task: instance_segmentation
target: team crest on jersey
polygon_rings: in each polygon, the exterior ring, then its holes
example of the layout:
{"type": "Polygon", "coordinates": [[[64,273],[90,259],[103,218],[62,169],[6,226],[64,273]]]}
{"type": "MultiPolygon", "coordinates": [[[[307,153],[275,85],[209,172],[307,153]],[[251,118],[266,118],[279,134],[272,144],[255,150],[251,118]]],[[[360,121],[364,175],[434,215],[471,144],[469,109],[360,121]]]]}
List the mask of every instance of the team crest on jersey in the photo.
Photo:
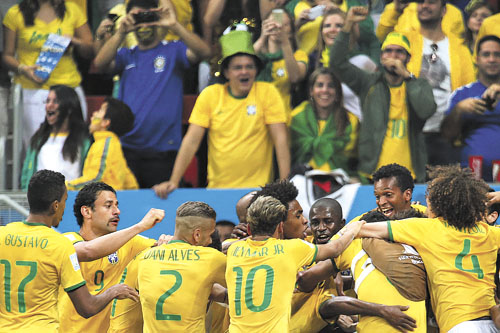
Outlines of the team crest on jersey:
{"type": "Polygon", "coordinates": [[[166,63],[166,58],[163,56],[157,56],[154,61],[154,69],[155,73],[159,73],[164,71],[166,63]]]}
{"type": "Polygon", "coordinates": [[[279,77],[283,77],[285,74],[285,69],[283,68],[279,68],[278,70],[277,68],[276,75],[279,77]]]}
{"type": "Polygon", "coordinates": [[[247,115],[252,116],[250,115],[255,115],[256,113],[256,105],[248,105],[247,108],[247,115]]]}
{"type": "Polygon", "coordinates": [[[108,256],[108,261],[112,264],[116,264],[119,260],[117,253],[118,252],[115,252],[109,255],[108,256]]]}

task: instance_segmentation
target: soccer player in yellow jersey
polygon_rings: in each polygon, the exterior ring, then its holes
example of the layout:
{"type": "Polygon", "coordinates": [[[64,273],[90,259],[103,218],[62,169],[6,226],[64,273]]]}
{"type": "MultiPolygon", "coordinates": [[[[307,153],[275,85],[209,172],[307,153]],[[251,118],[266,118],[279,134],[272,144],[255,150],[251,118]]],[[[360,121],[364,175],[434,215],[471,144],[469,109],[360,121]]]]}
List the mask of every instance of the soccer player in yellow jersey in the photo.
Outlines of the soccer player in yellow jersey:
{"type": "Polygon", "coordinates": [[[47,170],[41,170],[34,174],[30,181],[27,194],[30,211],[27,221],[11,223],[0,229],[0,306],[0,332],[37,332],[47,332],[54,333],[58,331],[57,293],[60,285],[68,295],[72,304],[80,315],[87,318],[99,312],[114,298],[122,298],[139,299],[136,291],[125,285],[112,286],[99,296],[90,295],[81,273],[75,249],[67,239],[50,228],[58,226],[64,212],[67,195],[64,176],[60,173],[47,170]]]}
{"type": "Polygon", "coordinates": [[[314,245],[299,239],[282,240],[284,233],[284,222],[287,218],[287,208],[279,201],[272,196],[256,196],[255,201],[250,205],[247,215],[251,237],[243,241],[233,243],[228,250],[227,257],[226,280],[228,288],[230,315],[230,323],[229,332],[287,332],[289,327],[292,294],[294,289],[297,271],[303,266],[316,261],[338,256],[350,243],[352,235],[357,234],[359,228],[363,221],[358,221],[349,225],[344,235],[337,240],[324,245],[314,245]]]}
{"type": "Polygon", "coordinates": [[[487,199],[488,185],[481,180],[476,180],[470,171],[456,166],[435,168],[431,174],[433,180],[428,184],[427,193],[428,219],[411,219],[404,221],[392,221],[369,224],[360,232],[360,237],[378,237],[412,245],[420,253],[426,268],[432,305],[440,331],[453,333],[470,332],[496,332],[489,310],[495,305],[494,295],[495,289],[494,277],[497,255],[500,245],[500,229],[488,226],[484,221],[486,212],[485,205],[487,199]]]}
{"type": "Polygon", "coordinates": [[[140,329],[143,321],[143,332],[205,332],[205,317],[209,298],[223,303],[227,296],[224,287],[219,295],[212,294],[214,284],[226,285],[224,275],[226,264],[226,258],[221,252],[207,246],[212,242],[211,235],[214,232],[216,213],[207,203],[190,201],[181,205],[176,211],[176,223],[174,236],[169,243],[143,251],[128,265],[123,275],[122,280],[139,290],[142,310],[142,318],[138,314],[137,304],[132,302],[117,302],[113,306],[111,322],[109,332],[135,332],[140,329]]]}
{"type": "MultiPolygon", "coordinates": [[[[76,196],[73,209],[77,222],[80,227],[80,231],[63,234],[78,248],[82,242],[106,237],[108,240],[113,234],[117,235],[123,231],[116,232],[120,217],[120,212],[115,190],[110,186],[102,182],[95,182],[85,185],[76,196]]],[[[139,236],[136,232],[128,238],[120,237],[122,243],[117,245],[105,256],[96,260],[81,263],[81,271],[91,294],[97,295],[105,292],[110,286],[119,282],[122,273],[127,264],[133,259],[135,255],[154,244],[155,240],[139,236]]],[[[106,332],[109,326],[109,319],[111,308],[111,303],[97,315],[89,319],[81,318],[72,306],[69,298],[64,293],[60,293],[60,297],[58,302],[60,317],[60,332],[106,332]]],[[[151,209],[138,225],[145,226],[140,230],[144,231],[150,228],[163,218],[164,210],[151,209]]]]}

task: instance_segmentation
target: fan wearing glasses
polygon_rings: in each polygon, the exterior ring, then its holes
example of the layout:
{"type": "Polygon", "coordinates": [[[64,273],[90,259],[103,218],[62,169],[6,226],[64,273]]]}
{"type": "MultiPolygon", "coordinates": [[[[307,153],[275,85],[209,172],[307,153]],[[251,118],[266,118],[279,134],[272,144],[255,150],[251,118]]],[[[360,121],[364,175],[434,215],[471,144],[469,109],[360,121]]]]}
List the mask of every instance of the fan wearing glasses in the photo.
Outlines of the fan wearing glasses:
{"type": "Polygon", "coordinates": [[[407,65],[412,57],[411,45],[406,36],[400,33],[390,33],[383,42],[380,60],[383,70],[373,73],[369,73],[350,64],[348,60],[348,50],[349,36],[354,24],[364,19],[368,13],[368,9],[364,7],[351,7],[347,15],[347,19],[330,52],[330,66],[338,77],[352,89],[359,97],[362,105],[363,121],[360,125],[359,142],[359,163],[358,168],[360,172],[369,175],[383,165],[397,163],[407,168],[419,182],[425,181],[425,167],[427,160],[426,148],[422,130],[425,122],[436,110],[432,89],[427,80],[417,78],[407,69],[407,65]]]}
{"type": "Polygon", "coordinates": [[[449,98],[452,92],[459,87],[472,82],[475,78],[472,57],[467,47],[463,44],[463,40],[457,38],[455,34],[443,32],[443,18],[447,11],[446,0],[425,0],[417,5],[417,16],[420,23],[420,29],[407,34],[412,48],[412,57],[408,64],[408,69],[416,75],[427,80],[432,87],[434,97],[437,107],[436,113],[428,119],[423,129],[428,152],[428,163],[433,165],[454,163],[458,161],[458,154],[451,144],[440,134],[440,127],[443,120],[449,98]]]}
{"type": "Polygon", "coordinates": [[[488,182],[497,181],[497,176],[493,176],[493,164],[500,159],[500,152],[497,144],[500,139],[500,106],[498,102],[500,98],[500,38],[493,35],[486,35],[477,42],[476,61],[478,72],[477,79],[474,83],[461,87],[452,94],[448,111],[442,127],[443,134],[452,141],[461,137],[463,144],[461,148],[461,163],[463,167],[469,166],[469,157],[475,156],[482,157],[482,178],[488,182]]]}

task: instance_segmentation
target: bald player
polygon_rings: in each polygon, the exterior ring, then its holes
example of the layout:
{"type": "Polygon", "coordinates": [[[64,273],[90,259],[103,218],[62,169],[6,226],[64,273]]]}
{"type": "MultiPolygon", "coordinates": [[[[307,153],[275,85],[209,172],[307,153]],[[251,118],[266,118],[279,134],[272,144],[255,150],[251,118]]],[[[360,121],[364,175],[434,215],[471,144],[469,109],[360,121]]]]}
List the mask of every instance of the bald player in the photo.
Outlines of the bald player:
{"type": "Polygon", "coordinates": [[[125,269],[122,280],[139,291],[142,311],[142,316],[140,316],[137,303],[127,302],[121,302],[113,303],[111,322],[109,332],[133,332],[140,331],[143,323],[145,332],[161,332],[165,331],[180,332],[205,332],[205,315],[209,299],[213,299],[219,302],[224,302],[227,295],[224,290],[216,294],[211,292],[215,283],[225,286],[224,274],[226,265],[226,257],[220,252],[207,246],[212,242],[210,234],[214,233],[216,213],[207,203],[190,201],[181,205],[177,210],[174,236],[169,243],[143,251],[125,269]]]}

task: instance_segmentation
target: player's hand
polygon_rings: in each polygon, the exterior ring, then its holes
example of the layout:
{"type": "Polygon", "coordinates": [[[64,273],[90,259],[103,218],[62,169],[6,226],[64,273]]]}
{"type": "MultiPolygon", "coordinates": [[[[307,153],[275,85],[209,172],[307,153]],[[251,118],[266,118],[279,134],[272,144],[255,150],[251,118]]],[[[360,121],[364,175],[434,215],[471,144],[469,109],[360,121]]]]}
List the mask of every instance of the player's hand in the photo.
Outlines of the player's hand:
{"type": "Polygon", "coordinates": [[[104,40],[108,40],[112,35],[112,31],[113,29],[114,23],[111,19],[107,18],[105,18],[105,19],[101,21],[97,29],[96,30],[95,35],[100,37],[100,38],[104,40]]]}
{"type": "Polygon", "coordinates": [[[353,319],[357,317],[358,316],[340,315],[336,321],[335,321],[339,327],[344,331],[342,332],[355,332],[356,330],[357,325],[358,321],[353,319]]]}
{"type": "Polygon", "coordinates": [[[357,221],[348,223],[346,227],[345,228],[345,232],[352,232],[355,238],[359,232],[361,228],[366,222],[364,220],[361,220],[357,221]]]}
{"type": "Polygon", "coordinates": [[[166,6],[168,7],[162,7],[149,10],[157,13],[159,17],[158,21],[146,23],[142,24],[142,26],[158,26],[168,28],[172,28],[177,22],[176,14],[174,8],[170,6],[166,6]]]}
{"type": "Polygon", "coordinates": [[[174,182],[170,181],[166,181],[159,184],[153,186],[152,188],[155,192],[156,195],[163,199],[166,199],[171,192],[178,188],[178,184],[174,182]]]}
{"type": "Polygon", "coordinates": [[[139,8],[134,8],[125,16],[124,16],[119,25],[117,31],[119,33],[122,35],[126,35],[128,33],[133,31],[137,28],[135,24],[135,19],[134,21],[133,15],[136,14],[141,11],[139,8]]]}
{"type": "Polygon", "coordinates": [[[109,290],[110,290],[114,293],[114,297],[112,298],[121,299],[130,299],[136,302],[140,301],[139,300],[139,296],[138,292],[134,289],[125,284],[118,284],[110,287],[109,290]]]}
{"type": "Polygon", "coordinates": [[[163,219],[165,215],[165,211],[161,209],[159,209],[151,208],[148,212],[138,224],[143,230],[144,231],[149,230],[163,219]]]}
{"type": "Polygon", "coordinates": [[[172,235],[168,235],[162,234],[161,235],[154,245],[155,246],[161,246],[159,245],[167,244],[172,240],[173,236],[172,235]]]}
{"type": "Polygon", "coordinates": [[[500,191],[495,191],[497,192],[489,192],[487,193],[487,197],[488,201],[487,202],[487,206],[490,206],[496,203],[500,203],[500,191]]]}
{"type": "Polygon", "coordinates": [[[19,75],[23,75],[32,81],[39,84],[44,82],[44,80],[36,75],[35,72],[37,70],[37,66],[35,65],[30,66],[26,65],[19,65],[18,70],[19,75]]]}
{"type": "Polygon", "coordinates": [[[353,23],[358,23],[364,20],[365,20],[369,13],[368,8],[363,6],[353,6],[348,10],[346,21],[348,20],[353,23]]]}
{"type": "Polygon", "coordinates": [[[397,306],[383,306],[381,310],[381,315],[390,325],[399,330],[403,332],[412,331],[416,328],[416,320],[402,312],[409,310],[409,306],[401,306],[395,305],[397,306]]]}
{"type": "Polygon", "coordinates": [[[245,223],[240,223],[234,227],[232,232],[231,234],[231,238],[238,239],[240,239],[245,238],[249,236],[247,232],[247,224],[245,223]]]}
{"type": "Polygon", "coordinates": [[[400,0],[393,0],[395,10],[400,14],[402,14],[404,10],[408,5],[409,4],[408,2],[404,2],[400,0]]]}
{"type": "Polygon", "coordinates": [[[338,272],[334,279],[338,296],[346,296],[344,293],[344,289],[343,287],[344,283],[343,278],[341,272],[338,272]]]}
{"type": "Polygon", "coordinates": [[[479,98],[472,98],[472,97],[463,100],[456,104],[455,108],[460,112],[465,113],[475,114],[482,115],[487,110],[486,103],[485,101],[479,98]]]}

